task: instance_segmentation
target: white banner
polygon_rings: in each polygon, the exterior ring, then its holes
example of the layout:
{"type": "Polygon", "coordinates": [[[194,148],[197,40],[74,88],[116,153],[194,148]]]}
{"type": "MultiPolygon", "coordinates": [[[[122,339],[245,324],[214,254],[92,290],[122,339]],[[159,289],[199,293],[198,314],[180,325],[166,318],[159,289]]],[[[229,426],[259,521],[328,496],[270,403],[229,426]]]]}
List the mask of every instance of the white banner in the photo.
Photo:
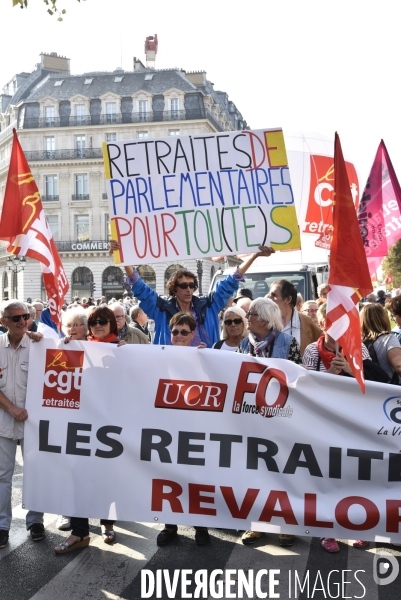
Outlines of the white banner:
{"type": "Polygon", "coordinates": [[[300,238],[283,134],[281,128],[253,131],[238,131],[189,136],[172,136],[152,139],[148,138],[105,143],[103,148],[112,238],[120,243],[120,250],[114,253],[115,264],[139,264],[202,257],[254,252],[261,244],[271,246],[278,250],[300,248],[300,238]]]}
{"type": "Polygon", "coordinates": [[[112,344],[72,342],[68,345],[45,339],[31,347],[28,387],[23,502],[27,508],[51,513],[90,517],[269,531],[305,535],[399,542],[401,465],[401,392],[398,387],[368,382],[364,396],[354,379],[309,371],[281,359],[261,360],[229,352],[188,348],[127,345],[119,348],[112,344]]]}

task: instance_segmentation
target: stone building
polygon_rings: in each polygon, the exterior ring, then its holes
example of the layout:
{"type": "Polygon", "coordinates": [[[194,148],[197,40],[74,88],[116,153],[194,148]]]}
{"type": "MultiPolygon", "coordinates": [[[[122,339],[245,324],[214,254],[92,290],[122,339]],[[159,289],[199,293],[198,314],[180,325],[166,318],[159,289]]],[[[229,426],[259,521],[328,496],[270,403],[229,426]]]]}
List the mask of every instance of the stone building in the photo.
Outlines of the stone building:
{"type": "MultiPolygon", "coordinates": [[[[80,75],[70,74],[70,60],[55,53],[41,54],[40,61],[32,73],[20,73],[4,86],[0,98],[0,202],[3,202],[12,142],[12,130],[15,126],[38,187],[46,215],[70,284],[68,300],[73,296],[122,297],[124,270],[114,265],[108,252],[109,216],[101,147],[104,141],[218,132],[248,128],[246,123],[226,92],[216,91],[204,72],[186,72],[180,69],[154,69],[155,53],[150,46],[146,67],[139,59],[133,58],[133,71],[91,72],[80,75]]],[[[0,298],[46,298],[39,263],[30,259],[11,262],[3,243],[0,252],[0,298]]],[[[140,265],[141,276],[160,294],[164,294],[166,280],[178,266],[167,263],[140,265]]],[[[180,265],[202,275],[202,293],[207,292],[216,265],[210,259],[181,261],[180,265]]]]}

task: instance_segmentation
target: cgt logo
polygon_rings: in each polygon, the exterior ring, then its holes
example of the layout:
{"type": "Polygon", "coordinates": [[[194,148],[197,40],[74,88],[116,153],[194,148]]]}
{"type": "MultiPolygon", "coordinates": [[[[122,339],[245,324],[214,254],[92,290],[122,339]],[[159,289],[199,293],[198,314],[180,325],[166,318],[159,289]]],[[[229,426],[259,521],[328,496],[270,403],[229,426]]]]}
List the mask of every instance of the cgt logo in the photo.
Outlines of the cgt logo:
{"type": "Polygon", "coordinates": [[[169,408],[185,410],[210,411],[223,412],[227,389],[227,385],[222,383],[160,379],[158,387],[155,402],[155,407],[160,408],[169,408]]]}
{"type": "Polygon", "coordinates": [[[44,376],[43,401],[42,406],[47,407],[79,409],[80,405],[80,394],[84,355],[84,351],[66,350],[46,350],[46,366],[44,376]]]}
{"type": "Polygon", "coordinates": [[[386,399],[383,404],[383,410],[386,417],[389,421],[392,421],[398,424],[401,424],[401,396],[393,396],[386,399]]]}
{"type": "MultiPolygon", "coordinates": [[[[310,155],[310,186],[309,197],[303,232],[313,234],[329,234],[332,228],[332,209],[334,186],[334,158],[325,156],[315,155],[310,155]]],[[[349,182],[353,199],[356,206],[358,205],[358,179],[355,168],[351,163],[345,162],[349,182]]]]}

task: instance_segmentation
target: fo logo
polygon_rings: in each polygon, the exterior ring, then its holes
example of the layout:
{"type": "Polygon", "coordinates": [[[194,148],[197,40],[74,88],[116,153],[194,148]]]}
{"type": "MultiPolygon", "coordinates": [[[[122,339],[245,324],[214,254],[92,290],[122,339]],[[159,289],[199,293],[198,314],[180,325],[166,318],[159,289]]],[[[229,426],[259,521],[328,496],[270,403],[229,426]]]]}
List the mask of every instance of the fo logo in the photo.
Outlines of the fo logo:
{"type": "Polygon", "coordinates": [[[84,351],[66,350],[46,350],[46,366],[44,376],[43,401],[42,406],[47,407],[79,409],[80,405],[80,394],[83,364],[84,358],[84,351]]]}
{"type": "Polygon", "coordinates": [[[223,411],[227,390],[227,385],[223,383],[160,379],[155,400],[155,407],[202,411],[223,411]]]}
{"type": "Polygon", "coordinates": [[[383,410],[386,417],[389,421],[392,421],[398,424],[401,424],[401,396],[393,396],[385,400],[383,404],[383,410]]]}
{"type": "Polygon", "coordinates": [[[285,373],[279,369],[271,368],[263,364],[250,362],[243,362],[241,368],[238,379],[233,403],[232,412],[238,414],[242,412],[257,414],[263,417],[271,418],[276,416],[281,417],[291,417],[293,412],[292,408],[286,405],[289,392],[285,373]],[[253,400],[252,404],[245,402],[245,394],[253,400]]]}

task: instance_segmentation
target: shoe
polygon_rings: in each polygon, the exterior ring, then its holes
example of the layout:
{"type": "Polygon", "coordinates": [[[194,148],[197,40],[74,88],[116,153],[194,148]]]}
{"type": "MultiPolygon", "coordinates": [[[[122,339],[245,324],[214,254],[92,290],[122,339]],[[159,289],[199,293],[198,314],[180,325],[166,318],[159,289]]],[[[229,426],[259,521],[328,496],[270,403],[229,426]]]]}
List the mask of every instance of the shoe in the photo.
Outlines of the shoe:
{"type": "Polygon", "coordinates": [[[66,531],[71,530],[71,521],[70,517],[68,517],[60,515],[57,520],[56,526],[58,530],[66,531]]]}
{"type": "Polygon", "coordinates": [[[0,530],[0,549],[4,548],[8,545],[9,541],[9,531],[7,530],[2,530],[4,529],[0,530]]]}
{"type": "Polygon", "coordinates": [[[280,534],[279,537],[279,545],[285,547],[291,546],[294,545],[296,538],[296,537],[292,535],[280,534]]]}
{"type": "Polygon", "coordinates": [[[66,541],[62,542],[59,546],[54,549],[56,554],[59,555],[67,553],[80,548],[88,547],[88,546],[90,542],[90,538],[89,537],[85,538],[84,537],[80,537],[80,539],[75,542],[71,544],[70,544],[66,541]]]}
{"type": "Polygon", "coordinates": [[[340,552],[340,548],[337,542],[334,538],[323,538],[321,541],[321,545],[323,549],[330,553],[340,552]]]}
{"type": "Polygon", "coordinates": [[[164,529],[158,534],[157,539],[157,545],[162,547],[170,543],[177,535],[178,529],[176,526],[175,529],[171,530],[167,529],[164,529]]]}
{"type": "Polygon", "coordinates": [[[200,529],[196,529],[195,534],[195,541],[197,545],[198,546],[202,546],[206,545],[210,543],[210,538],[209,533],[207,528],[204,528],[200,529]]]}
{"type": "Polygon", "coordinates": [[[29,529],[30,533],[30,536],[32,541],[38,541],[43,540],[46,534],[44,526],[42,523],[33,523],[29,529]]]}
{"type": "Polygon", "coordinates": [[[361,540],[357,540],[353,543],[353,547],[355,548],[359,548],[361,549],[366,547],[370,544],[368,543],[370,542],[361,540]]]}
{"type": "Polygon", "coordinates": [[[105,529],[102,533],[104,543],[108,544],[112,544],[115,542],[116,538],[116,534],[114,530],[107,530],[105,529]]]}
{"type": "Polygon", "coordinates": [[[255,543],[259,539],[264,536],[264,532],[254,531],[249,530],[244,532],[241,539],[243,544],[246,545],[251,545],[255,543]]]}

